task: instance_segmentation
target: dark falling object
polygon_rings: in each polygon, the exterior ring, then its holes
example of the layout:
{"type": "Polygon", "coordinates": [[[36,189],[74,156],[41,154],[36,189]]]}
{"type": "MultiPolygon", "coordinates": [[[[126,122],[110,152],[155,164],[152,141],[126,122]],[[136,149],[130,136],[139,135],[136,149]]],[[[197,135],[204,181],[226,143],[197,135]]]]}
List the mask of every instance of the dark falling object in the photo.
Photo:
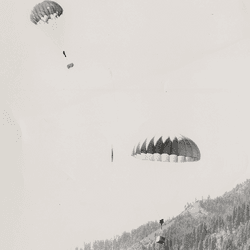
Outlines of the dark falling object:
{"type": "Polygon", "coordinates": [[[111,162],[113,162],[113,148],[112,146],[111,153],[111,162]]]}
{"type": "MultiPolygon", "coordinates": [[[[69,69],[75,65],[72,63],[71,63],[67,65],[68,70],[69,69]]],[[[65,51],[63,51],[63,54],[66,58],[66,54],[65,51]]]]}

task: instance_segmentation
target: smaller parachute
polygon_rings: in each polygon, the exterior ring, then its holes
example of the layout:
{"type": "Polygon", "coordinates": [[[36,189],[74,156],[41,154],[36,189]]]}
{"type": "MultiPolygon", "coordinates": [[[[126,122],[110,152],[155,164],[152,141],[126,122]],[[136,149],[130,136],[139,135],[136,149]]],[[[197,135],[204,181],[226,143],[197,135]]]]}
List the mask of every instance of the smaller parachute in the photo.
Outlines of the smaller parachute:
{"type": "MultiPolygon", "coordinates": [[[[43,2],[36,4],[33,8],[30,14],[30,18],[31,22],[38,26],[47,36],[51,38],[54,43],[60,48],[58,49],[62,49],[64,44],[64,21],[63,8],[57,3],[53,1],[43,1],[43,2]]],[[[72,68],[75,64],[71,63],[67,65],[68,69],[72,68]]],[[[63,51],[63,55],[67,58],[65,51],[63,51]]]]}
{"type": "Polygon", "coordinates": [[[57,3],[53,1],[43,1],[43,2],[38,4],[34,6],[33,10],[31,11],[30,18],[31,22],[32,22],[37,25],[40,21],[47,23],[50,19],[54,19],[61,16],[63,13],[63,8],[57,3]]]}

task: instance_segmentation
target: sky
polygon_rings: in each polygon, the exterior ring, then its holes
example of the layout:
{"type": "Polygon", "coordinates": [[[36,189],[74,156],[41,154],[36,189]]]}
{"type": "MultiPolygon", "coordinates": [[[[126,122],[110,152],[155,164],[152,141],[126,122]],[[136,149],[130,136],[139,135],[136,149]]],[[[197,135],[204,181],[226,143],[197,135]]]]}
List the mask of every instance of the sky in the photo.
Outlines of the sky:
{"type": "Polygon", "coordinates": [[[12,0],[4,2],[1,15],[1,72],[1,135],[4,139],[1,143],[2,156],[1,161],[1,194],[4,206],[1,219],[5,236],[1,243],[2,249],[71,249],[83,246],[84,242],[108,239],[136,228],[145,223],[178,215],[187,203],[209,195],[213,198],[222,195],[250,177],[248,142],[250,138],[248,110],[249,104],[248,92],[250,52],[250,4],[246,1],[161,1],[80,1],[76,0],[58,2],[63,6],[65,15],[64,46],[68,61],[64,57],[61,50],[48,37],[29,21],[29,12],[37,2],[32,0],[24,2],[12,0]],[[169,130],[173,128],[194,141],[201,150],[201,161],[194,163],[177,164],[143,161],[131,157],[132,149],[140,137],[159,131],[169,130]],[[69,71],[66,66],[69,61],[76,65],[69,71]],[[110,161],[112,144],[114,149],[114,163],[110,161]]]}

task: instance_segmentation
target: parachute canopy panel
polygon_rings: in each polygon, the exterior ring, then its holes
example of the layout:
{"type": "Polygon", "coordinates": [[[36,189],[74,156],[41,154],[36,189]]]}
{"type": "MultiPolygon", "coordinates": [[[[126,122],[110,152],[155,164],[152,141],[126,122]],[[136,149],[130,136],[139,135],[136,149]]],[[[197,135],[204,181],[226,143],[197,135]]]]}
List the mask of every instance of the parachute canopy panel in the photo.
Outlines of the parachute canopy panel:
{"type": "Polygon", "coordinates": [[[179,134],[171,135],[164,136],[160,135],[147,138],[145,138],[137,144],[135,146],[132,152],[132,156],[139,159],[143,160],[147,160],[165,162],[190,162],[199,161],[201,156],[200,151],[198,147],[195,142],[188,138],[184,136],[179,134]]]}
{"type": "Polygon", "coordinates": [[[35,24],[39,23],[41,21],[47,23],[49,19],[53,19],[58,17],[62,15],[63,13],[63,8],[57,3],[53,1],[43,1],[43,2],[36,5],[35,6],[31,12],[30,17],[31,22],[32,22],[35,24]]]}

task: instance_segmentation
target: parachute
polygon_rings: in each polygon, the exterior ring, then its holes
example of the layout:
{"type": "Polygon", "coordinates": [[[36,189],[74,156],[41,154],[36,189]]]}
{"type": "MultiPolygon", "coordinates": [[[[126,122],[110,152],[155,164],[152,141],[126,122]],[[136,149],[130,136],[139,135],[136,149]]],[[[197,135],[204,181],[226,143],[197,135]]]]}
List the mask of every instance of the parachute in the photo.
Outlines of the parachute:
{"type": "Polygon", "coordinates": [[[63,14],[63,10],[61,6],[57,3],[52,1],[43,1],[43,2],[36,5],[33,9],[30,16],[31,21],[35,24],[37,24],[41,21],[48,23],[49,19],[54,19],[61,16],[63,14]]]}
{"type": "Polygon", "coordinates": [[[190,139],[182,135],[178,134],[173,135],[161,136],[155,136],[144,139],[137,144],[134,148],[131,155],[138,159],[145,160],[165,162],[192,162],[199,161],[201,156],[200,151],[197,145],[190,139]]]}
{"type": "MultiPolygon", "coordinates": [[[[63,42],[64,26],[64,19],[60,17],[63,15],[63,8],[57,3],[53,1],[44,1],[34,6],[33,10],[31,11],[30,18],[31,22],[39,26],[39,27],[46,35],[50,37],[57,46],[62,47],[63,42]]],[[[68,70],[69,69],[75,65],[71,63],[67,65],[68,70]]],[[[64,56],[66,57],[65,51],[63,51],[64,56]]]]}

